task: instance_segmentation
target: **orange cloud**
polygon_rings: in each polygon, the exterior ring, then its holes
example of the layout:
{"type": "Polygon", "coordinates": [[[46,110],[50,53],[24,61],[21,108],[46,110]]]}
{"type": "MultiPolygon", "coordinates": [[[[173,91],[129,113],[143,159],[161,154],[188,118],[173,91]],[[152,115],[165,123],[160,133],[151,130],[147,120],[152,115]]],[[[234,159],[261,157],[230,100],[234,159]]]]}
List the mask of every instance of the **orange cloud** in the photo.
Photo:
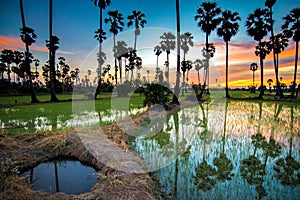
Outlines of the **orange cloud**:
{"type": "MultiPolygon", "coordinates": [[[[13,37],[9,37],[3,36],[0,35],[0,50],[6,49],[17,50],[25,49],[25,45],[20,39],[20,38],[13,37]]],[[[32,50],[33,50],[41,52],[47,52],[49,51],[47,47],[42,46],[38,46],[34,45],[29,48],[32,50]]],[[[73,52],[58,50],[57,53],[66,54],[70,55],[75,53],[73,52]]]]}

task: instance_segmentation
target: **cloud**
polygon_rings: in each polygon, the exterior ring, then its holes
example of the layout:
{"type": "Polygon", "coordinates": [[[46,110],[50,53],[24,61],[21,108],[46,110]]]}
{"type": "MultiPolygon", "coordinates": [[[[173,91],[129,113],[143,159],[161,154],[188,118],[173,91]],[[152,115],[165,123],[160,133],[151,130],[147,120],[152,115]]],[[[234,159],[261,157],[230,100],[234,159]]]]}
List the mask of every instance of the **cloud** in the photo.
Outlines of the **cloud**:
{"type": "MultiPolygon", "coordinates": [[[[20,39],[20,38],[13,37],[9,37],[3,36],[0,35],[0,50],[6,49],[17,50],[23,50],[25,49],[25,45],[20,39]]],[[[39,46],[33,45],[29,48],[32,50],[42,52],[47,52],[49,51],[47,47],[43,46],[39,46]]],[[[75,54],[74,52],[59,50],[58,49],[57,53],[70,55],[75,54]]]]}

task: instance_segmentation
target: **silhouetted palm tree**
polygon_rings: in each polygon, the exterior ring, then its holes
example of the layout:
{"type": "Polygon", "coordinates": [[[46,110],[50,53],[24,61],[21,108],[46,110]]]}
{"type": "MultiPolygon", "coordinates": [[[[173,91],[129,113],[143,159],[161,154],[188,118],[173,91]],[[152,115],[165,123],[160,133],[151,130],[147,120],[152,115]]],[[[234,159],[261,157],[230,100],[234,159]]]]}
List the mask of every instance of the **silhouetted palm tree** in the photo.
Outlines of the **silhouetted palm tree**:
{"type": "Polygon", "coordinates": [[[13,63],[14,55],[13,51],[8,49],[3,49],[5,50],[2,50],[0,57],[0,59],[2,63],[6,63],[6,70],[9,84],[11,82],[10,71],[11,73],[10,65],[13,63]]]}
{"type": "MultiPolygon", "coordinates": [[[[54,84],[55,76],[55,60],[52,59],[56,56],[52,54],[57,50],[52,49],[55,48],[54,42],[58,42],[58,37],[54,38],[53,34],[52,33],[52,29],[53,23],[52,25],[53,5],[53,0],[49,0],[49,39],[48,44],[49,54],[49,58],[50,76],[50,84],[51,102],[55,102],[58,101],[58,98],[56,97],[54,84]],[[57,40],[57,41],[53,41],[53,39],[56,40],[57,40]]],[[[46,42],[47,44],[47,41],[46,42]]],[[[56,45],[57,47],[57,44],[56,45]]]]}
{"type": "Polygon", "coordinates": [[[180,90],[179,86],[180,82],[180,36],[181,32],[180,21],[180,1],[178,0],[176,0],[176,19],[177,37],[177,56],[176,73],[176,79],[174,91],[172,102],[174,104],[175,104],[179,105],[179,101],[178,98],[180,90]]]}
{"type": "MultiPolygon", "coordinates": [[[[195,20],[198,21],[198,25],[201,29],[206,35],[206,44],[205,48],[208,53],[209,46],[209,42],[208,40],[210,35],[212,31],[214,31],[221,22],[222,18],[218,17],[221,12],[221,9],[217,5],[215,2],[203,2],[197,10],[197,14],[195,16],[195,20]]],[[[209,95],[209,61],[207,57],[207,72],[208,76],[207,85],[205,79],[204,86],[208,85],[207,86],[207,92],[209,95]]]]}
{"type": "Polygon", "coordinates": [[[226,10],[222,12],[222,20],[221,27],[218,28],[217,31],[218,36],[222,37],[226,44],[226,88],[225,86],[226,94],[226,98],[230,98],[228,87],[228,43],[231,39],[232,36],[236,35],[239,29],[239,25],[237,21],[239,21],[242,19],[238,16],[240,15],[236,12],[231,12],[230,10],[226,10]]]}
{"type": "Polygon", "coordinates": [[[118,60],[119,64],[120,84],[122,84],[122,56],[123,58],[128,51],[127,46],[127,45],[125,41],[117,41],[117,43],[115,47],[114,48],[114,58],[115,56],[118,60]]]}
{"type": "Polygon", "coordinates": [[[276,88],[277,86],[276,94],[280,96],[281,98],[283,97],[283,93],[281,89],[280,84],[278,77],[279,72],[278,65],[278,60],[276,60],[276,54],[274,48],[275,48],[274,31],[273,24],[274,26],[273,13],[273,6],[275,5],[276,1],[277,0],[266,0],[265,2],[265,6],[268,7],[269,11],[268,13],[269,17],[270,29],[271,34],[271,38],[273,54],[274,66],[276,82],[276,88]]]}
{"type": "Polygon", "coordinates": [[[128,27],[135,25],[135,29],[134,34],[135,34],[134,43],[134,50],[136,50],[137,40],[137,36],[140,35],[140,27],[144,28],[144,25],[148,22],[143,18],[145,18],[145,14],[140,11],[133,10],[132,14],[128,15],[127,18],[129,21],[127,25],[128,25],[128,27]]]}
{"type": "MultiPolygon", "coordinates": [[[[105,18],[105,23],[110,23],[110,28],[109,30],[112,34],[113,32],[113,46],[115,49],[116,41],[116,37],[119,32],[123,30],[124,23],[123,20],[123,15],[117,10],[113,10],[115,11],[108,11],[108,18],[105,18]]],[[[118,72],[117,65],[117,59],[115,56],[115,80],[117,85],[117,70],[118,72]]]]}
{"type": "Polygon", "coordinates": [[[8,71],[7,70],[7,69],[6,65],[2,62],[1,61],[0,66],[1,80],[5,79],[4,78],[4,72],[8,71]]]}
{"type": "Polygon", "coordinates": [[[180,40],[181,48],[182,49],[184,54],[183,53],[183,58],[184,62],[186,60],[185,58],[187,53],[188,53],[190,46],[193,47],[194,43],[193,41],[193,37],[191,33],[190,32],[186,32],[184,33],[180,36],[180,40]]]}
{"type": "Polygon", "coordinates": [[[165,32],[161,37],[160,35],[160,39],[162,39],[161,43],[160,41],[161,49],[167,53],[167,59],[166,64],[167,72],[168,76],[166,77],[167,79],[167,83],[169,83],[169,57],[170,51],[175,49],[176,45],[175,39],[175,35],[173,33],[169,32],[165,32]]]}
{"type": "MultiPolygon", "coordinates": [[[[103,10],[105,10],[105,8],[111,4],[111,0],[92,0],[95,6],[99,7],[100,11],[100,15],[99,13],[100,18],[99,22],[100,22],[99,28],[95,33],[100,37],[97,37],[97,39],[99,42],[99,47],[98,56],[101,55],[102,49],[102,42],[106,39],[104,30],[103,29],[103,10]]],[[[101,83],[102,65],[104,64],[104,62],[102,63],[98,58],[98,66],[99,70],[98,75],[98,85],[95,94],[95,100],[97,96],[100,93],[101,83]]]]}
{"type": "Polygon", "coordinates": [[[197,70],[198,80],[198,84],[200,84],[200,75],[199,71],[203,68],[204,68],[204,64],[201,59],[196,59],[194,62],[196,72],[197,70]]]}
{"type": "MultiPolygon", "coordinates": [[[[270,25],[268,22],[268,10],[266,9],[262,9],[258,8],[253,12],[255,13],[251,13],[247,18],[246,24],[247,32],[250,36],[254,37],[254,41],[255,40],[259,42],[259,47],[262,47],[262,43],[261,45],[262,40],[267,34],[270,29],[270,25]]],[[[263,88],[264,84],[263,79],[263,52],[265,52],[261,50],[260,53],[260,57],[261,77],[261,88],[260,93],[258,98],[262,99],[262,96],[264,92],[263,88]]]]}
{"type": "Polygon", "coordinates": [[[289,14],[283,18],[284,22],[283,26],[282,24],[282,29],[288,36],[292,37],[296,44],[295,63],[294,75],[293,80],[293,85],[291,94],[291,98],[294,98],[296,84],[297,72],[298,54],[299,45],[300,37],[300,8],[293,8],[295,9],[291,10],[289,14]]]}
{"type": "Polygon", "coordinates": [[[159,46],[161,45],[156,45],[154,48],[155,55],[157,56],[156,67],[157,70],[158,66],[159,56],[161,55],[162,51],[161,47],[159,46]]]}
{"type": "Polygon", "coordinates": [[[30,53],[29,46],[30,46],[34,43],[37,36],[36,35],[34,32],[34,30],[28,27],[26,27],[25,18],[22,0],[20,0],[20,9],[22,22],[21,35],[21,39],[25,44],[26,51],[25,52],[25,63],[27,75],[29,76],[29,84],[31,96],[31,101],[32,103],[36,103],[39,102],[34,91],[32,82],[31,73],[30,61],[29,59],[30,53]]]}

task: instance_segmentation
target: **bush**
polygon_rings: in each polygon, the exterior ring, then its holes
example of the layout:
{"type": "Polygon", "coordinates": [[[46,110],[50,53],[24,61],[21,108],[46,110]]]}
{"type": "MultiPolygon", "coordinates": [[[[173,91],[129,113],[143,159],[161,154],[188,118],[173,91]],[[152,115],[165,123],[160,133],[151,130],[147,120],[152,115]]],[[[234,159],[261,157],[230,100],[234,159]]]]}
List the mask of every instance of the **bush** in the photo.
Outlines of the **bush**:
{"type": "Polygon", "coordinates": [[[170,96],[173,92],[168,88],[163,85],[154,83],[150,83],[152,84],[147,84],[145,89],[144,90],[145,99],[144,101],[144,105],[148,105],[159,104],[166,106],[166,104],[170,102],[170,96]]]}

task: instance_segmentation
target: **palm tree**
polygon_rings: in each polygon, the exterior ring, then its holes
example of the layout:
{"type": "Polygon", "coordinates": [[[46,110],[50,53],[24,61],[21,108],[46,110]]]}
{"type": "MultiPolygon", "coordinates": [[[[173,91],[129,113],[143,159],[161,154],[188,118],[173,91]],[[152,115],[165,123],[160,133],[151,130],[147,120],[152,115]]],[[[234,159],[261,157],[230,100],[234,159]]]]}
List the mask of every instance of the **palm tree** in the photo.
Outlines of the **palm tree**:
{"type": "Polygon", "coordinates": [[[115,56],[118,60],[119,64],[119,68],[120,72],[119,71],[120,77],[120,84],[122,84],[122,56],[123,58],[128,51],[127,46],[127,45],[125,41],[117,41],[117,43],[115,47],[114,48],[114,58],[115,56]]]}
{"type": "Polygon", "coordinates": [[[0,57],[0,59],[2,63],[6,63],[7,68],[6,72],[7,70],[8,81],[10,85],[11,80],[10,73],[11,72],[10,65],[13,63],[14,55],[13,51],[8,49],[3,49],[5,50],[2,50],[0,57]]]}
{"type": "Polygon", "coordinates": [[[257,63],[251,63],[250,68],[250,69],[253,73],[253,82],[252,86],[251,93],[255,93],[255,88],[254,84],[255,80],[255,72],[258,68],[258,67],[257,63]]]}
{"type": "MultiPolygon", "coordinates": [[[[113,48],[115,48],[116,44],[116,36],[119,32],[123,30],[124,23],[123,20],[123,16],[119,11],[115,10],[113,11],[108,11],[108,18],[105,18],[105,23],[110,23],[110,28],[109,30],[112,34],[113,32],[113,48]]],[[[115,79],[117,85],[117,59],[115,56],[115,79]]]]}
{"type": "Polygon", "coordinates": [[[271,94],[271,85],[273,82],[273,80],[272,79],[268,79],[267,82],[269,85],[269,91],[271,94]]]}
{"type": "MultiPolygon", "coordinates": [[[[105,33],[103,30],[103,10],[105,10],[105,8],[111,4],[111,0],[92,0],[95,6],[99,7],[100,11],[100,23],[99,28],[96,32],[96,35],[98,31],[98,33],[102,33],[100,36],[99,34],[97,35],[102,37],[97,37],[97,39],[99,42],[99,48],[98,55],[101,55],[102,49],[102,42],[106,39],[105,34],[105,33]]],[[[98,75],[99,79],[98,80],[98,85],[95,94],[95,100],[97,96],[100,92],[101,84],[102,64],[103,66],[104,62],[102,63],[98,58],[98,66],[99,70],[98,75]]]]}
{"type": "Polygon", "coordinates": [[[200,71],[203,67],[204,69],[204,64],[201,59],[197,59],[194,61],[195,69],[197,72],[198,77],[197,75],[198,79],[198,86],[200,83],[200,78],[199,69],[200,71]]]}
{"type": "Polygon", "coordinates": [[[155,56],[156,55],[157,56],[156,67],[157,69],[158,67],[158,65],[159,57],[162,52],[161,46],[157,45],[154,47],[155,56]]]}
{"type": "MultiPolygon", "coordinates": [[[[222,20],[218,15],[221,13],[221,9],[217,5],[215,2],[203,2],[197,10],[197,13],[194,18],[195,18],[196,21],[198,21],[198,25],[201,29],[202,31],[206,33],[206,44],[205,48],[208,53],[209,45],[209,40],[208,42],[209,36],[213,30],[215,30],[222,20]]],[[[208,77],[207,90],[208,95],[209,93],[209,60],[207,57],[207,71],[208,77]]],[[[206,86],[206,81],[205,79],[204,86],[206,86]]]]}
{"type": "Polygon", "coordinates": [[[297,72],[298,54],[299,45],[300,37],[300,8],[294,8],[294,9],[290,11],[290,13],[283,18],[284,22],[284,23],[282,26],[282,30],[290,37],[292,37],[296,44],[295,63],[294,75],[293,79],[293,83],[291,95],[291,98],[294,98],[296,83],[297,72]]]}
{"type": "Polygon", "coordinates": [[[128,25],[128,27],[135,25],[135,29],[134,34],[135,34],[134,45],[134,50],[136,50],[137,38],[138,35],[140,35],[140,27],[144,28],[144,25],[148,22],[143,18],[145,18],[145,14],[140,11],[133,10],[132,14],[127,16],[127,18],[129,21],[127,25],[128,25]]]}
{"type": "Polygon", "coordinates": [[[29,76],[29,84],[31,96],[31,103],[38,103],[39,101],[37,98],[33,88],[32,80],[31,75],[30,58],[30,53],[29,46],[30,46],[34,43],[37,36],[36,35],[34,32],[34,30],[28,27],[26,27],[24,11],[23,6],[23,1],[21,0],[19,1],[20,5],[20,8],[22,24],[21,33],[21,39],[25,44],[26,51],[25,54],[25,63],[27,75],[29,76]]]}
{"type": "Polygon", "coordinates": [[[226,98],[230,98],[228,87],[228,43],[231,39],[232,36],[236,35],[239,29],[239,25],[237,21],[239,21],[242,19],[238,16],[240,15],[236,12],[231,12],[230,10],[226,10],[222,12],[222,21],[221,28],[220,26],[217,30],[217,33],[219,37],[222,37],[226,44],[226,88],[225,86],[226,94],[226,98]]]}
{"type": "Polygon", "coordinates": [[[179,104],[178,98],[180,90],[179,86],[180,82],[180,35],[181,31],[180,24],[180,4],[179,0],[176,0],[176,15],[177,39],[177,58],[176,75],[176,81],[175,85],[173,98],[172,101],[173,104],[179,104]]]}
{"type": "Polygon", "coordinates": [[[49,53],[49,58],[50,76],[50,84],[51,102],[57,102],[58,100],[58,98],[56,97],[54,85],[55,73],[55,60],[53,60],[53,58],[55,59],[55,55],[52,54],[56,52],[54,51],[57,51],[52,48],[56,48],[59,39],[55,36],[53,36],[52,31],[52,26],[53,26],[52,22],[53,16],[52,18],[53,12],[53,0],[49,0],[49,39],[48,43],[47,41],[45,42],[49,44],[48,45],[49,53]],[[57,44],[55,45],[54,43],[56,42],[57,44]]]}
{"type": "Polygon", "coordinates": [[[5,79],[4,78],[4,72],[7,71],[7,68],[5,64],[1,62],[0,64],[0,68],[1,80],[5,79]]]}
{"type": "Polygon", "coordinates": [[[166,78],[167,78],[167,83],[169,83],[169,57],[170,51],[175,49],[176,45],[175,39],[175,35],[173,33],[169,32],[165,32],[161,37],[160,35],[160,39],[162,39],[161,43],[160,41],[161,49],[161,50],[166,52],[167,54],[167,59],[166,63],[167,73],[168,74],[166,78]]]}
{"type": "Polygon", "coordinates": [[[192,48],[194,44],[193,39],[193,37],[191,33],[190,32],[186,32],[184,33],[180,36],[181,48],[182,49],[184,54],[183,55],[183,60],[185,61],[186,54],[188,53],[190,45],[192,48]]]}
{"type": "MultiPolygon", "coordinates": [[[[263,41],[262,40],[267,34],[270,29],[270,25],[268,22],[268,10],[266,9],[262,9],[258,8],[253,12],[255,13],[251,13],[247,18],[246,24],[247,32],[250,36],[254,37],[254,41],[255,40],[259,42],[259,46],[261,49],[262,45],[261,42],[263,41]]],[[[262,99],[263,91],[264,93],[263,86],[263,52],[265,52],[261,50],[260,53],[260,57],[261,77],[261,88],[260,93],[258,98],[262,99]]]]}
{"type": "Polygon", "coordinates": [[[268,13],[269,17],[270,28],[271,36],[272,48],[273,52],[274,68],[275,72],[276,84],[277,89],[276,91],[276,95],[278,95],[282,98],[283,97],[283,93],[281,89],[280,84],[278,77],[279,75],[278,60],[276,60],[276,54],[274,49],[275,47],[274,31],[273,24],[274,26],[273,13],[273,6],[275,5],[276,1],[277,0],[266,0],[265,2],[265,6],[268,7],[269,11],[268,13]]]}

